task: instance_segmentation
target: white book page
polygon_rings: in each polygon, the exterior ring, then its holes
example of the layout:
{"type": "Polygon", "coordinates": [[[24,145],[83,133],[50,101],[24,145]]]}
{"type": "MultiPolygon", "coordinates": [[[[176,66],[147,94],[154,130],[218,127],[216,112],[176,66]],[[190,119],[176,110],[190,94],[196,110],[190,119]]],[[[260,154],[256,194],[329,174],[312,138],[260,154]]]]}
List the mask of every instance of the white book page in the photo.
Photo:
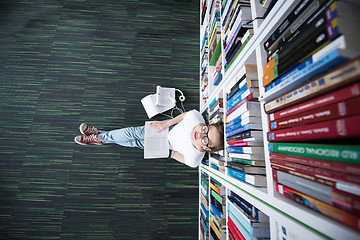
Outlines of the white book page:
{"type": "Polygon", "coordinates": [[[151,121],[146,121],[145,124],[145,129],[144,150],[144,157],[145,159],[152,158],[167,158],[169,154],[168,132],[168,128],[160,132],[156,132],[159,130],[156,128],[154,128],[150,126],[151,121]]]}

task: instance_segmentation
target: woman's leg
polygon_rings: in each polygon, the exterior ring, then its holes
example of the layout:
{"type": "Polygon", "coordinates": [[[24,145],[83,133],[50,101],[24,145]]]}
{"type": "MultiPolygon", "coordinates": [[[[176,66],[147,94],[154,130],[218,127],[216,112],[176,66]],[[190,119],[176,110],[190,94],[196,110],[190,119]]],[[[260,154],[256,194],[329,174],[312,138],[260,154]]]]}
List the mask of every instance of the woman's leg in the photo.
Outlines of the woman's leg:
{"type": "Polygon", "coordinates": [[[98,140],[106,144],[107,143],[113,143],[126,147],[136,147],[142,149],[144,149],[144,126],[139,126],[141,127],[130,127],[109,131],[101,131],[101,132],[98,136],[98,140]]]}

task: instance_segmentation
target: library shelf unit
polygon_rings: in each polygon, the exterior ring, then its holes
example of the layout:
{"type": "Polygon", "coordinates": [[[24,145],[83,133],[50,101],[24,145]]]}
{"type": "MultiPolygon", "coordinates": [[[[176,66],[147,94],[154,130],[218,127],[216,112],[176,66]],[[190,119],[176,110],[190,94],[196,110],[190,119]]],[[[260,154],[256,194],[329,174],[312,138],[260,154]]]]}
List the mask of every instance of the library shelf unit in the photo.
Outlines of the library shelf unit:
{"type": "MultiPolygon", "coordinates": [[[[231,161],[226,146],[224,151],[218,153],[222,160],[215,160],[212,167],[212,157],[209,153],[201,163],[199,169],[199,239],[215,239],[214,234],[220,239],[238,239],[230,232],[228,207],[230,203],[228,196],[234,193],[246,201],[260,212],[268,217],[269,236],[265,237],[241,236],[248,239],[360,239],[360,232],[338,221],[319,213],[292,200],[277,192],[270,161],[267,134],[269,130],[268,117],[264,109],[265,103],[275,97],[265,95],[265,88],[262,83],[263,74],[263,67],[267,62],[267,54],[264,49],[264,43],[281,24],[286,17],[297,7],[300,1],[290,0],[277,0],[274,5],[271,0],[262,1],[258,0],[243,1],[237,0],[200,0],[200,7],[200,111],[209,123],[226,120],[227,103],[226,98],[230,90],[240,79],[246,66],[256,66],[258,85],[258,99],[260,107],[260,114],[265,168],[265,185],[255,186],[231,176],[227,168],[220,163],[231,161]],[[224,18],[227,12],[216,15],[216,11],[226,10],[227,2],[241,2],[250,6],[251,21],[247,20],[239,24],[247,27],[252,26],[253,32],[235,56],[229,57],[225,44],[231,41],[231,36],[224,29],[226,22],[224,18]],[[212,193],[216,190],[210,186],[213,179],[220,187],[220,196],[223,202],[222,219],[214,223],[216,213],[211,213],[212,203],[212,193]],[[214,111],[212,107],[215,103],[220,106],[220,112],[212,118],[214,111]],[[266,10],[271,5],[271,11],[266,10]]],[[[322,0],[311,0],[309,2],[322,2],[322,0]]],[[[354,52],[353,58],[359,55],[359,52],[354,52]]],[[[235,18],[232,23],[236,27],[235,18]]],[[[245,13],[243,18],[249,18],[245,13]]],[[[225,123],[225,133],[228,127],[225,123]]]]}

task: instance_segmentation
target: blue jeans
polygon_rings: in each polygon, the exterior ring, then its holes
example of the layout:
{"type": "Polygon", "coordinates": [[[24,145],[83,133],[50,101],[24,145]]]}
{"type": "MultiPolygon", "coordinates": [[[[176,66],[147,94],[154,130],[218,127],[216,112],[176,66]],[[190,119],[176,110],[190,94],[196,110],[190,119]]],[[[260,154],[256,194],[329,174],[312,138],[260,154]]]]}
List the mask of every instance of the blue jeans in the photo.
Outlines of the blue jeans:
{"type": "Polygon", "coordinates": [[[110,143],[114,143],[125,147],[136,147],[142,149],[144,149],[144,138],[145,130],[144,132],[145,127],[143,126],[139,126],[141,127],[130,127],[109,131],[102,131],[100,135],[99,133],[98,140],[99,140],[106,144],[110,143]]]}

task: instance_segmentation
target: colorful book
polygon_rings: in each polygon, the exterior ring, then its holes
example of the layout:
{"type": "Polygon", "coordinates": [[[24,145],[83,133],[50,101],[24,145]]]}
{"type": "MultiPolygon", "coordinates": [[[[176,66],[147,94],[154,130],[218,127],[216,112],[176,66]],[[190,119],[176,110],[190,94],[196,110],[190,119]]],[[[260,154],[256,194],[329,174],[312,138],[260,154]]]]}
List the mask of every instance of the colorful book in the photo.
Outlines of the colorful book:
{"type": "Polygon", "coordinates": [[[279,171],[273,168],[272,170],[273,174],[273,180],[281,184],[308,195],[324,202],[331,205],[346,209],[351,212],[359,212],[360,197],[356,195],[345,192],[324,184],[293,175],[285,172],[279,171]]]}
{"type": "Polygon", "coordinates": [[[226,110],[228,111],[238,103],[242,100],[246,98],[251,93],[253,93],[253,96],[257,96],[258,91],[259,91],[258,87],[250,87],[249,89],[247,84],[245,84],[227,101],[226,106],[226,110]]]}
{"type": "Polygon", "coordinates": [[[293,163],[283,161],[274,159],[270,159],[272,168],[287,173],[307,179],[321,183],[340,190],[346,192],[354,194],[360,196],[360,176],[352,175],[324,169],[293,163]]]}
{"type": "Polygon", "coordinates": [[[269,155],[270,155],[270,159],[273,159],[285,161],[299,164],[311,166],[319,168],[327,169],[332,171],[336,171],[344,173],[347,173],[356,175],[360,175],[360,164],[353,164],[342,162],[335,161],[331,161],[320,159],[312,158],[301,156],[297,156],[285,154],[271,152],[269,155]]]}
{"type": "Polygon", "coordinates": [[[275,130],[297,126],[302,125],[320,122],[334,119],[338,119],[342,117],[346,117],[356,115],[360,115],[360,97],[355,97],[357,98],[352,98],[347,100],[332,104],[324,106],[311,110],[292,115],[287,117],[272,121],[269,122],[269,130],[275,130]]]}
{"type": "Polygon", "coordinates": [[[288,92],[269,102],[265,103],[264,108],[267,113],[271,113],[310,99],[318,96],[325,93],[346,85],[353,82],[358,82],[360,75],[360,57],[346,62],[343,64],[329,71],[321,76],[302,85],[293,90],[288,92]]]}
{"type": "Polygon", "coordinates": [[[346,145],[323,144],[301,143],[291,143],[269,142],[269,152],[279,153],[312,158],[349,163],[354,164],[359,164],[360,160],[360,146],[346,145]]]}
{"type": "Polygon", "coordinates": [[[297,141],[307,141],[322,140],[340,138],[352,138],[360,136],[360,128],[358,125],[360,122],[360,114],[355,116],[347,117],[343,118],[305,125],[273,131],[267,132],[267,137],[269,142],[274,142],[297,141]]]}
{"type": "Polygon", "coordinates": [[[360,219],[359,217],[342,210],[329,204],[327,204],[315,198],[309,196],[303,193],[282,185],[280,184],[275,184],[275,187],[278,192],[283,195],[299,203],[320,213],[357,230],[360,231],[360,219]]]}
{"type": "Polygon", "coordinates": [[[356,51],[351,51],[346,49],[346,42],[344,36],[340,36],[325,47],[300,64],[292,70],[276,80],[270,84],[265,88],[265,93],[261,96],[259,98],[264,101],[267,102],[295,88],[308,81],[312,77],[317,74],[321,74],[343,63],[351,58],[356,56],[356,51]]]}
{"type": "Polygon", "coordinates": [[[269,121],[277,120],[277,119],[286,117],[306,111],[315,109],[324,106],[346,100],[351,98],[360,96],[360,82],[358,82],[339,89],[308,101],[303,102],[299,103],[294,106],[269,114],[269,121]]]}
{"type": "Polygon", "coordinates": [[[248,130],[232,136],[231,137],[227,137],[227,141],[232,140],[237,140],[242,139],[244,141],[256,141],[258,139],[262,139],[263,135],[263,133],[262,131],[254,130],[248,130]]]}
{"type": "Polygon", "coordinates": [[[229,215],[234,222],[234,220],[238,223],[236,224],[241,224],[246,231],[253,237],[258,238],[265,238],[270,237],[270,227],[268,222],[266,223],[255,222],[250,220],[245,216],[242,213],[242,212],[237,209],[232,202],[229,202],[227,206],[228,206],[228,211],[229,215]]]}

